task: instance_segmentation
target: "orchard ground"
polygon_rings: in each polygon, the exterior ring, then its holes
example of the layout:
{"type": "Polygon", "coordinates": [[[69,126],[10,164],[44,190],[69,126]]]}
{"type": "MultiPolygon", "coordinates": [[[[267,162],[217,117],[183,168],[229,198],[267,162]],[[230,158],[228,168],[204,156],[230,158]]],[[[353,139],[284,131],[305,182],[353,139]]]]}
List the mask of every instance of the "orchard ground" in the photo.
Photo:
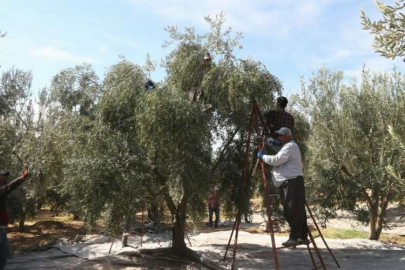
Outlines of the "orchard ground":
{"type": "MultiPolygon", "coordinates": [[[[170,246],[170,232],[152,234],[147,232],[144,238],[144,242],[141,249],[139,235],[134,235],[129,238],[129,247],[122,248],[119,240],[115,240],[110,254],[108,254],[112,238],[98,234],[101,229],[85,230],[82,222],[73,220],[72,216],[63,214],[56,215],[48,210],[39,210],[35,220],[29,221],[23,233],[17,231],[17,226],[13,226],[8,229],[8,234],[13,250],[13,255],[6,269],[204,269],[208,266],[220,269],[228,269],[230,265],[230,259],[225,262],[221,262],[232,228],[232,221],[222,222],[219,229],[213,231],[206,227],[201,228],[189,233],[191,248],[199,253],[206,264],[202,265],[180,259],[174,259],[143,251],[160,249],[170,246]],[[77,235],[83,235],[83,239],[77,243],[73,243],[77,235]]],[[[330,221],[322,231],[343,269],[401,269],[405,263],[405,208],[397,203],[389,207],[387,218],[390,229],[385,230],[379,241],[372,241],[367,239],[367,228],[354,220],[350,214],[345,212],[339,212],[339,217],[330,221]]],[[[273,266],[270,238],[260,225],[264,220],[260,213],[255,213],[251,224],[242,223],[237,254],[237,269],[268,269],[273,266]]],[[[279,258],[281,269],[311,269],[311,262],[305,246],[294,249],[279,250],[279,258]]],[[[277,247],[287,238],[287,232],[283,230],[276,234],[277,247]]],[[[326,259],[328,269],[338,269],[332,259],[326,259]]],[[[326,251],[319,238],[317,242],[325,256],[326,251]]]]}

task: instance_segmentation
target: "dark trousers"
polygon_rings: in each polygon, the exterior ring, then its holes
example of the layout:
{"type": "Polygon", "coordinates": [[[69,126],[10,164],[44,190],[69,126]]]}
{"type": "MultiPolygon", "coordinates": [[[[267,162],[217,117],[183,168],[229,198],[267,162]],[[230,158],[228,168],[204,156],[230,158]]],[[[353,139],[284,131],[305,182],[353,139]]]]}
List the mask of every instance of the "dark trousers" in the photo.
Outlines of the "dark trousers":
{"type": "Polygon", "coordinates": [[[215,213],[215,227],[218,227],[219,217],[219,207],[209,207],[209,224],[212,228],[213,224],[213,213],[215,213]]]}
{"type": "Polygon", "coordinates": [[[2,270],[5,268],[9,254],[10,254],[10,247],[8,239],[4,229],[0,228],[0,270],[2,270]]]}
{"type": "Polygon", "coordinates": [[[304,178],[301,176],[293,179],[286,180],[280,188],[280,197],[282,205],[283,205],[284,215],[291,229],[290,238],[291,239],[297,240],[298,238],[303,239],[307,239],[308,234],[307,219],[305,208],[305,193],[304,178]]]}

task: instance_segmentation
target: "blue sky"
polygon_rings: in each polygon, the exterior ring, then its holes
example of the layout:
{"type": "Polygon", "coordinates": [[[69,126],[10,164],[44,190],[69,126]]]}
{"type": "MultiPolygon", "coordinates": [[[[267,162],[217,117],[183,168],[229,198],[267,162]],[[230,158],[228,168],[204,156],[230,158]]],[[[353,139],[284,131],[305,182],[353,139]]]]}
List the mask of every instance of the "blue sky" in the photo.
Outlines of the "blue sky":
{"type": "MultiPolygon", "coordinates": [[[[284,93],[288,95],[298,91],[300,87],[300,77],[309,78],[314,70],[323,65],[331,69],[344,71],[347,77],[354,77],[359,75],[364,64],[376,71],[390,71],[395,65],[399,71],[404,71],[404,64],[401,59],[393,60],[386,59],[374,52],[371,46],[373,37],[361,28],[359,12],[362,8],[373,20],[380,17],[377,9],[372,0],[214,0],[187,1],[183,0],[57,0],[52,1],[40,0],[3,0],[0,5],[0,29],[7,32],[6,38],[0,39],[0,72],[13,67],[32,71],[34,76],[33,91],[49,85],[53,76],[63,69],[84,63],[90,63],[102,79],[107,68],[120,60],[120,56],[141,65],[145,62],[146,54],[150,53],[152,60],[159,62],[173,47],[163,49],[161,45],[168,36],[164,30],[166,25],[194,26],[198,33],[208,32],[208,26],[204,21],[204,16],[214,16],[223,10],[227,15],[227,25],[244,34],[243,49],[237,53],[242,57],[251,57],[264,63],[270,72],[279,77],[284,86],[284,93]]],[[[166,72],[158,66],[157,70],[152,74],[152,79],[158,81],[164,78],[166,72]]],[[[386,4],[394,2],[386,0],[386,4]]]]}

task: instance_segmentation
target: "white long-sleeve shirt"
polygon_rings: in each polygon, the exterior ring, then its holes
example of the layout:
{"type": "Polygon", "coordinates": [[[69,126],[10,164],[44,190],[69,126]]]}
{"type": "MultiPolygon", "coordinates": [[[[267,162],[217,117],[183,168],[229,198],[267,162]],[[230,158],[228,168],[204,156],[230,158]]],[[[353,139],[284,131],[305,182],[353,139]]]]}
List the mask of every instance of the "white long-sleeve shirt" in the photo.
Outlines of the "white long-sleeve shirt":
{"type": "Polygon", "coordinates": [[[263,161],[268,164],[273,166],[272,175],[272,179],[275,187],[280,187],[283,183],[286,180],[295,178],[299,176],[303,176],[302,168],[302,164],[300,150],[297,144],[292,140],[285,144],[281,147],[272,147],[275,151],[279,152],[275,155],[263,155],[263,161]]]}

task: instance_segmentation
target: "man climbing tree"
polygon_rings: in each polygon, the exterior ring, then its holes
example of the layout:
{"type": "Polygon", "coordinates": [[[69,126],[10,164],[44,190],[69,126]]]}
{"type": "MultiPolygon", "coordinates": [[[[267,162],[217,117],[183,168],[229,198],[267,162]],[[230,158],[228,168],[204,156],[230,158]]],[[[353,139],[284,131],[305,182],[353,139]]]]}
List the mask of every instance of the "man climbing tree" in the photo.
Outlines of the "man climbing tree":
{"type": "Polygon", "coordinates": [[[273,145],[274,140],[270,140],[269,145],[278,153],[275,155],[266,155],[261,151],[258,152],[258,156],[261,160],[270,165],[273,166],[272,173],[272,179],[275,187],[279,188],[281,201],[283,206],[284,215],[291,229],[289,240],[281,244],[286,247],[291,246],[295,246],[299,244],[308,244],[307,235],[308,233],[306,212],[305,209],[305,190],[300,149],[298,146],[293,140],[291,130],[285,127],[283,127],[276,132],[281,146],[273,145]]]}

